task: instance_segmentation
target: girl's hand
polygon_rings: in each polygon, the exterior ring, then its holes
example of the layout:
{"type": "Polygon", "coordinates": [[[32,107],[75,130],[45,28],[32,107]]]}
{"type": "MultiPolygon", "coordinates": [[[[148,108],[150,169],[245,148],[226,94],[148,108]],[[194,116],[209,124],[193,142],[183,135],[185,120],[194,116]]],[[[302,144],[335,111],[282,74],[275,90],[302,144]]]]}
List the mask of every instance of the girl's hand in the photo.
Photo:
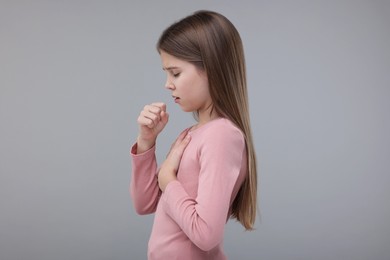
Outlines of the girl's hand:
{"type": "Polygon", "coordinates": [[[187,130],[180,135],[172,146],[170,150],[166,159],[162,165],[158,174],[158,178],[159,186],[162,192],[164,192],[166,187],[170,181],[176,180],[176,176],[180,163],[183,154],[185,149],[190,141],[191,136],[188,134],[187,130]]]}
{"type": "Polygon", "coordinates": [[[141,111],[137,121],[139,125],[139,134],[137,140],[137,153],[141,153],[146,151],[152,147],[153,147],[156,141],[158,134],[163,130],[169,119],[169,115],[166,111],[166,104],[162,103],[153,103],[149,105],[146,105],[142,111],[141,111]]]}

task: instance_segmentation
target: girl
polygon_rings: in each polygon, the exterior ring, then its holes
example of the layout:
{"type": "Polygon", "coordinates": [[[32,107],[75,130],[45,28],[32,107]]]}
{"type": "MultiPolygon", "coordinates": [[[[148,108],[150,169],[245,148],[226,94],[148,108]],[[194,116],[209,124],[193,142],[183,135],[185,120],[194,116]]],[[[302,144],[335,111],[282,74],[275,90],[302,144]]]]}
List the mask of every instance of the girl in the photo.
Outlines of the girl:
{"type": "Polygon", "coordinates": [[[173,24],[164,31],[157,44],[157,49],[161,57],[163,69],[167,74],[166,88],[171,91],[174,102],[180,106],[183,111],[194,113],[198,123],[182,132],[172,146],[165,161],[157,168],[155,153],[156,138],[168,122],[169,116],[164,103],[155,103],[145,106],[138,117],[139,133],[136,144],[131,148],[132,170],[130,193],[137,213],[142,214],[155,213],[154,223],[148,246],[148,259],[218,259],[226,259],[222,246],[224,227],[229,217],[235,218],[248,230],[253,229],[257,208],[257,183],[256,160],[249,119],[245,66],[243,48],[239,34],[231,22],[220,14],[208,11],[200,11],[173,24]]]}

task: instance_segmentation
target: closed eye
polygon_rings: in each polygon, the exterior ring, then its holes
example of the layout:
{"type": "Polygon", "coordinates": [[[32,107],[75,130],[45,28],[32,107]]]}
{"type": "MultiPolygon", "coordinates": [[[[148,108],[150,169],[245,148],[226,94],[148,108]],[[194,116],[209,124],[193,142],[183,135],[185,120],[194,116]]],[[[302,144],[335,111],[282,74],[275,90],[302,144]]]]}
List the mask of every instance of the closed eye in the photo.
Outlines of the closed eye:
{"type": "Polygon", "coordinates": [[[169,66],[167,67],[163,67],[163,70],[166,71],[175,78],[179,77],[181,72],[179,67],[175,66],[169,66]]]}

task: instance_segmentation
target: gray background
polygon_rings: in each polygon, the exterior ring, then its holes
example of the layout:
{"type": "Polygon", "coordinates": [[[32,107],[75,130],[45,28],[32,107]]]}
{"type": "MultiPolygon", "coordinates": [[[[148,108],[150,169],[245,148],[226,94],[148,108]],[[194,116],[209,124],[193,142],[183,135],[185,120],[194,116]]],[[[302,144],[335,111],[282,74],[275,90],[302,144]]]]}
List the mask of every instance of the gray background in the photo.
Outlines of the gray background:
{"type": "Polygon", "coordinates": [[[154,1],[10,1],[0,0],[0,13],[0,260],[30,259],[145,259],[153,216],[139,216],[134,212],[128,193],[131,166],[128,151],[137,134],[136,118],[144,105],[156,101],[167,102],[171,120],[158,142],[158,159],[162,159],[171,143],[182,129],[194,123],[191,115],[180,111],[164,88],[165,78],[155,44],[162,30],[175,21],[199,9],[208,9],[222,12],[237,26],[244,42],[247,62],[252,124],[259,163],[259,190],[262,220],[257,222],[255,232],[244,232],[240,225],[232,220],[226,227],[225,249],[231,259],[390,259],[390,193],[389,189],[390,147],[390,1],[154,1]]]}

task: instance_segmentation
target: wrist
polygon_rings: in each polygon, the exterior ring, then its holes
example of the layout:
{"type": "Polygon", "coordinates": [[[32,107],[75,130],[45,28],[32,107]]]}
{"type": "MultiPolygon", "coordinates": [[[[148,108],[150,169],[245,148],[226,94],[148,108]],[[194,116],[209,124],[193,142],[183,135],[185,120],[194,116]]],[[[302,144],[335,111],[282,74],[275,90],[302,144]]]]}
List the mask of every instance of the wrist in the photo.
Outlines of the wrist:
{"type": "Polygon", "coordinates": [[[137,154],[145,152],[154,146],[156,142],[156,140],[146,140],[139,137],[138,136],[136,143],[137,141],[137,154]]]}
{"type": "Polygon", "coordinates": [[[175,177],[171,177],[166,179],[161,183],[160,188],[162,192],[165,192],[166,189],[170,182],[171,183],[173,181],[177,180],[177,178],[175,177]]]}
{"type": "Polygon", "coordinates": [[[163,164],[160,169],[160,170],[158,174],[158,178],[159,186],[161,191],[164,192],[166,188],[169,183],[175,180],[177,180],[176,173],[176,171],[165,164],[163,164]]]}

